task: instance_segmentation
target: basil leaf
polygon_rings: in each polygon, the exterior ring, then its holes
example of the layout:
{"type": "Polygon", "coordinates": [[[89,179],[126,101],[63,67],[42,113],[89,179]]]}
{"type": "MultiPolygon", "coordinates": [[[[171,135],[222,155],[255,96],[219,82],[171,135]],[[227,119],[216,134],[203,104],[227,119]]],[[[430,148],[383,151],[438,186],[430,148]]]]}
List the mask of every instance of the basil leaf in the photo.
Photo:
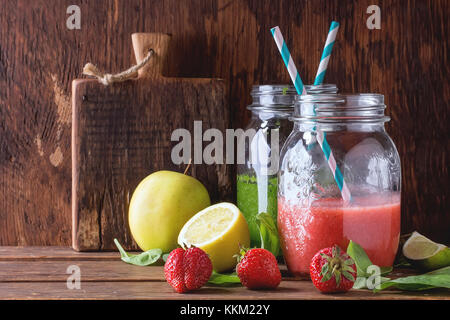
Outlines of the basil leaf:
{"type": "Polygon", "coordinates": [[[448,266],[426,273],[426,275],[450,275],[450,266],[448,266]]]}
{"type": "Polygon", "coordinates": [[[381,275],[386,275],[392,272],[393,268],[394,267],[380,267],[380,271],[381,275]]]}
{"type": "MultiPolygon", "coordinates": [[[[368,289],[367,284],[367,280],[369,280],[365,277],[357,277],[357,278],[352,288],[355,289],[368,289]]],[[[384,283],[391,280],[390,278],[384,277],[380,277],[380,284],[384,283]]]]}
{"type": "Polygon", "coordinates": [[[351,288],[356,289],[362,289],[366,288],[366,278],[364,277],[357,277],[356,282],[355,280],[353,287],[351,288]]]}
{"type": "Polygon", "coordinates": [[[154,263],[159,260],[162,254],[162,250],[160,249],[151,249],[147,251],[141,253],[137,255],[127,253],[120,244],[117,239],[114,239],[114,242],[117,247],[119,251],[121,256],[121,260],[127,263],[139,266],[146,266],[154,263]]]}
{"type": "MultiPolygon", "coordinates": [[[[354,284],[353,289],[363,289],[367,288],[366,283],[368,278],[372,275],[367,272],[369,266],[373,265],[371,261],[362,247],[358,244],[356,242],[350,241],[349,246],[348,244],[347,252],[354,261],[357,268],[357,278],[354,284]]],[[[393,269],[392,267],[380,267],[380,276],[389,274],[393,269]]],[[[388,282],[391,278],[382,277],[380,279],[380,283],[388,282]]]]}
{"type": "MultiPolygon", "coordinates": [[[[446,267],[421,275],[404,277],[391,280],[389,278],[381,277],[380,282],[380,288],[372,290],[376,292],[383,290],[390,287],[394,287],[400,290],[411,291],[419,291],[436,288],[445,288],[450,289],[450,267],[446,267]]],[[[358,289],[366,288],[367,277],[371,276],[367,272],[367,268],[372,265],[372,263],[361,246],[351,240],[346,252],[354,259],[357,270],[358,277],[355,282],[353,288],[358,289]]],[[[381,275],[390,273],[392,271],[392,267],[380,267],[381,275]]]]}
{"type": "Polygon", "coordinates": [[[400,278],[383,283],[380,285],[380,289],[374,289],[374,293],[390,287],[395,287],[401,290],[410,291],[419,291],[436,288],[445,288],[450,289],[450,275],[421,275],[419,276],[412,276],[400,278]]]}
{"type": "Polygon", "coordinates": [[[350,240],[350,242],[347,248],[347,253],[354,261],[357,268],[357,273],[358,277],[364,277],[371,276],[366,272],[368,267],[372,265],[372,263],[362,247],[358,244],[350,240]]]}
{"type": "Polygon", "coordinates": [[[445,267],[422,275],[410,276],[399,278],[381,284],[379,289],[374,289],[374,293],[390,287],[394,287],[401,290],[410,291],[420,291],[429,289],[440,288],[445,288],[450,289],[450,267],[445,267]]]}
{"type": "Polygon", "coordinates": [[[213,270],[213,271],[209,280],[208,283],[218,285],[222,285],[239,284],[241,283],[239,278],[236,273],[236,272],[229,274],[220,274],[213,270]]]}
{"type": "MultiPolygon", "coordinates": [[[[357,268],[357,272],[358,276],[366,277],[371,275],[367,273],[367,268],[373,264],[367,255],[362,247],[356,243],[351,240],[348,246],[347,252],[354,261],[357,268]]],[[[380,271],[381,275],[385,275],[390,273],[394,269],[390,266],[388,267],[380,267],[380,271]]]]}
{"type": "Polygon", "coordinates": [[[278,234],[277,227],[276,223],[271,215],[265,212],[261,212],[256,215],[256,223],[258,227],[260,233],[261,241],[261,248],[265,249],[271,252],[276,258],[279,254],[280,250],[280,246],[278,234]]]}

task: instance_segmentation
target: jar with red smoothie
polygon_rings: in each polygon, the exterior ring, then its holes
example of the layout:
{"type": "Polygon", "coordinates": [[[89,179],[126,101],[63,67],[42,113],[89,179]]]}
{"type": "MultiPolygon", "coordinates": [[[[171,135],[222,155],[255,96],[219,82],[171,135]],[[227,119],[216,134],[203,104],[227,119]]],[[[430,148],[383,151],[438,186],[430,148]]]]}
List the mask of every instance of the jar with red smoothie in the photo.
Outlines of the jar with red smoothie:
{"type": "Polygon", "coordinates": [[[401,173],[400,158],[393,142],[387,133],[384,124],[391,119],[384,115],[384,95],[374,94],[337,95],[318,94],[297,96],[294,113],[291,119],[294,123],[293,130],[287,139],[280,153],[280,167],[278,175],[278,227],[283,254],[290,273],[301,276],[309,274],[309,266],[313,255],[321,249],[336,244],[345,250],[351,240],[362,246],[374,264],[380,266],[392,266],[398,246],[400,231],[400,201],[401,173]],[[316,139],[319,130],[324,134],[351,194],[351,201],[344,201],[324,153],[316,139]]]}
{"type": "MultiPolygon", "coordinates": [[[[257,214],[262,213],[268,213],[276,223],[277,219],[277,188],[278,184],[277,175],[279,167],[279,151],[292,130],[293,124],[288,118],[293,115],[295,98],[297,94],[295,87],[291,85],[256,85],[252,87],[251,95],[253,99],[252,104],[247,107],[251,112],[251,119],[244,131],[248,134],[243,136],[243,141],[245,154],[241,163],[238,158],[236,185],[237,183],[237,205],[247,220],[249,227],[252,247],[261,247],[261,237],[257,222],[257,214]]],[[[336,84],[323,84],[321,85],[305,85],[306,90],[311,94],[328,93],[336,94],[337,90],[336,84]]],[[[273,254],[277,255],[279,250],[274,250],[273,254]]]]}

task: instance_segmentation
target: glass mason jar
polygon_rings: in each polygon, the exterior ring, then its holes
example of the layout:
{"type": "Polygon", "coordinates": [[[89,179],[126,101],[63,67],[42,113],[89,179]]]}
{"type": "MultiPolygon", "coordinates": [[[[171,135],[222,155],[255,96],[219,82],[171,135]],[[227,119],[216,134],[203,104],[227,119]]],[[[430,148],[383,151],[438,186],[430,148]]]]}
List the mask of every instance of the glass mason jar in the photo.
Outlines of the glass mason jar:
{"type": "Polygon", "coordinates": [[[400,159],[395,146],[385,130],[384,123],[391,119],[384,115],[385,106],[383,94],[332,95],[322,94],[298,96],[293,117],[294,127],[281,151],[278,192],[278,227],[283,254],[289,270],[295,275],[309,274],[309,266],[312,258],[319,250],[336,244],[346,251],[350,239],[362,246],[374,264],[380,266],[391,266],[394,260],[399,242],[400,228],[400,202],[401,172],[400,159]],[[344,201],[324,153],[317,140],[317,131],[323,133],[351,195],[350,201],[344,201]]]}
{"type": "MultiPolygon", "coordinates": [[[[277,176],[279,165],[279,151],[292,130],[293,125],[289,118],[293,112],[293,107],[297,94],[294,86],[286,85],[254,85],[251,93],[253,100],[252,104],[247,107],[252,113],[251,119],[246,128],[241,141],[244,145],[245,153],[241,162],[238,154],[237,174],[237,205],[247,220],[249,227],[252,247],[260,247],[261,243],[259,230],[256,220],[257,213],[264,212],[272,216],[275,225],[277,220],[277,189],[278,181],[277,176]]],[[[337,93],[336,85],[325,84],[318,86],[305,86],[309,92],[337,93]]]]}

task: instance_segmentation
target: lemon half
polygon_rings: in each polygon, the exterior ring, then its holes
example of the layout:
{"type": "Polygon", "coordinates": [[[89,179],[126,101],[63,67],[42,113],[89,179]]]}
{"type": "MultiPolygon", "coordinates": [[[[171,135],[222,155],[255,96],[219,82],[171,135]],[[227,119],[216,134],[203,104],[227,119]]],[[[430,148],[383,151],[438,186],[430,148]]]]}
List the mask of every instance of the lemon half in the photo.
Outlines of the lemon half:
{"type": "Polygon", "coordinates": [[[223,202],[211,206],[197,213],[189,220],[186,223],[181,230],[178,237],[178,244],[184,248],[191,246],[197,247],[205,251],[209,256],[212,262],[214,270],[218,272],[222,272],[234,268],[238,260],[233,256],[240,253],[240,245],[244,247],[249,247],[250,243],[250,237],[248,225],[244,217],[238,208],[232,203],[223,202]]]}
{"type": "Polygon", "coordinates": [[[449,248],[442,244],[436,243],[417,232],[413,232],[409,239],[405,243],[402,250],[405,257],[410,263],[422,269],[428,270],[432,270],[448,266],[450,265],[450,248],[449,248]]]}

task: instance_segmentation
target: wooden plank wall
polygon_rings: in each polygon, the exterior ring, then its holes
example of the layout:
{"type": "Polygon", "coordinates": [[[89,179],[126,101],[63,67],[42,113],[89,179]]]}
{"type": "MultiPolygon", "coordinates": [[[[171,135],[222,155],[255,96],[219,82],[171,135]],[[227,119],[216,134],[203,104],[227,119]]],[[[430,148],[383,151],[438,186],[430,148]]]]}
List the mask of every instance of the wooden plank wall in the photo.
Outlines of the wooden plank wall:
{"type": "Polygon", "coordinates": [[[243,127],[250,117],[245,107],[250,101],[249,93],[251,85],[259,83],[288,83],[289,79],[269,32],[269,28],[278,24],[283,32],[305,82],[312,82],[330,22],[333,18],[342,24],[325,80],[349,92],[374,92],[386,94],[387,113],[393,118],[387,127],[401,154],[403,173],[402,232],[418,230],[438,241],[450,243],[450,210],[448,186],[449,110],[448,20],[449,0],[410,1],[378,0],[344,1],[340,0],[291,1],[287,0],[184,0],[151,1],[127,0],[103,1],[70,0],[56,1],[5,0],[0,2],[0,245],[70,245],[71,215],[70,202],[71,174],[70,139],[71,129],[71,81],[80,76],[83,65],[90,60],[104,70],[119,71],[134,62],[130,36],[134,32],[164,32],[173,34],[173,43],[167,76],[220,77],[228,80],[234,127],[243,127]],[[81,30],[70,30],[66,27],[67,7],[75,3],[81,7],[81,30]],[[367,7],[374,3],[381,7],[381,30],[370,30],[366,27],[367,7]]]}

